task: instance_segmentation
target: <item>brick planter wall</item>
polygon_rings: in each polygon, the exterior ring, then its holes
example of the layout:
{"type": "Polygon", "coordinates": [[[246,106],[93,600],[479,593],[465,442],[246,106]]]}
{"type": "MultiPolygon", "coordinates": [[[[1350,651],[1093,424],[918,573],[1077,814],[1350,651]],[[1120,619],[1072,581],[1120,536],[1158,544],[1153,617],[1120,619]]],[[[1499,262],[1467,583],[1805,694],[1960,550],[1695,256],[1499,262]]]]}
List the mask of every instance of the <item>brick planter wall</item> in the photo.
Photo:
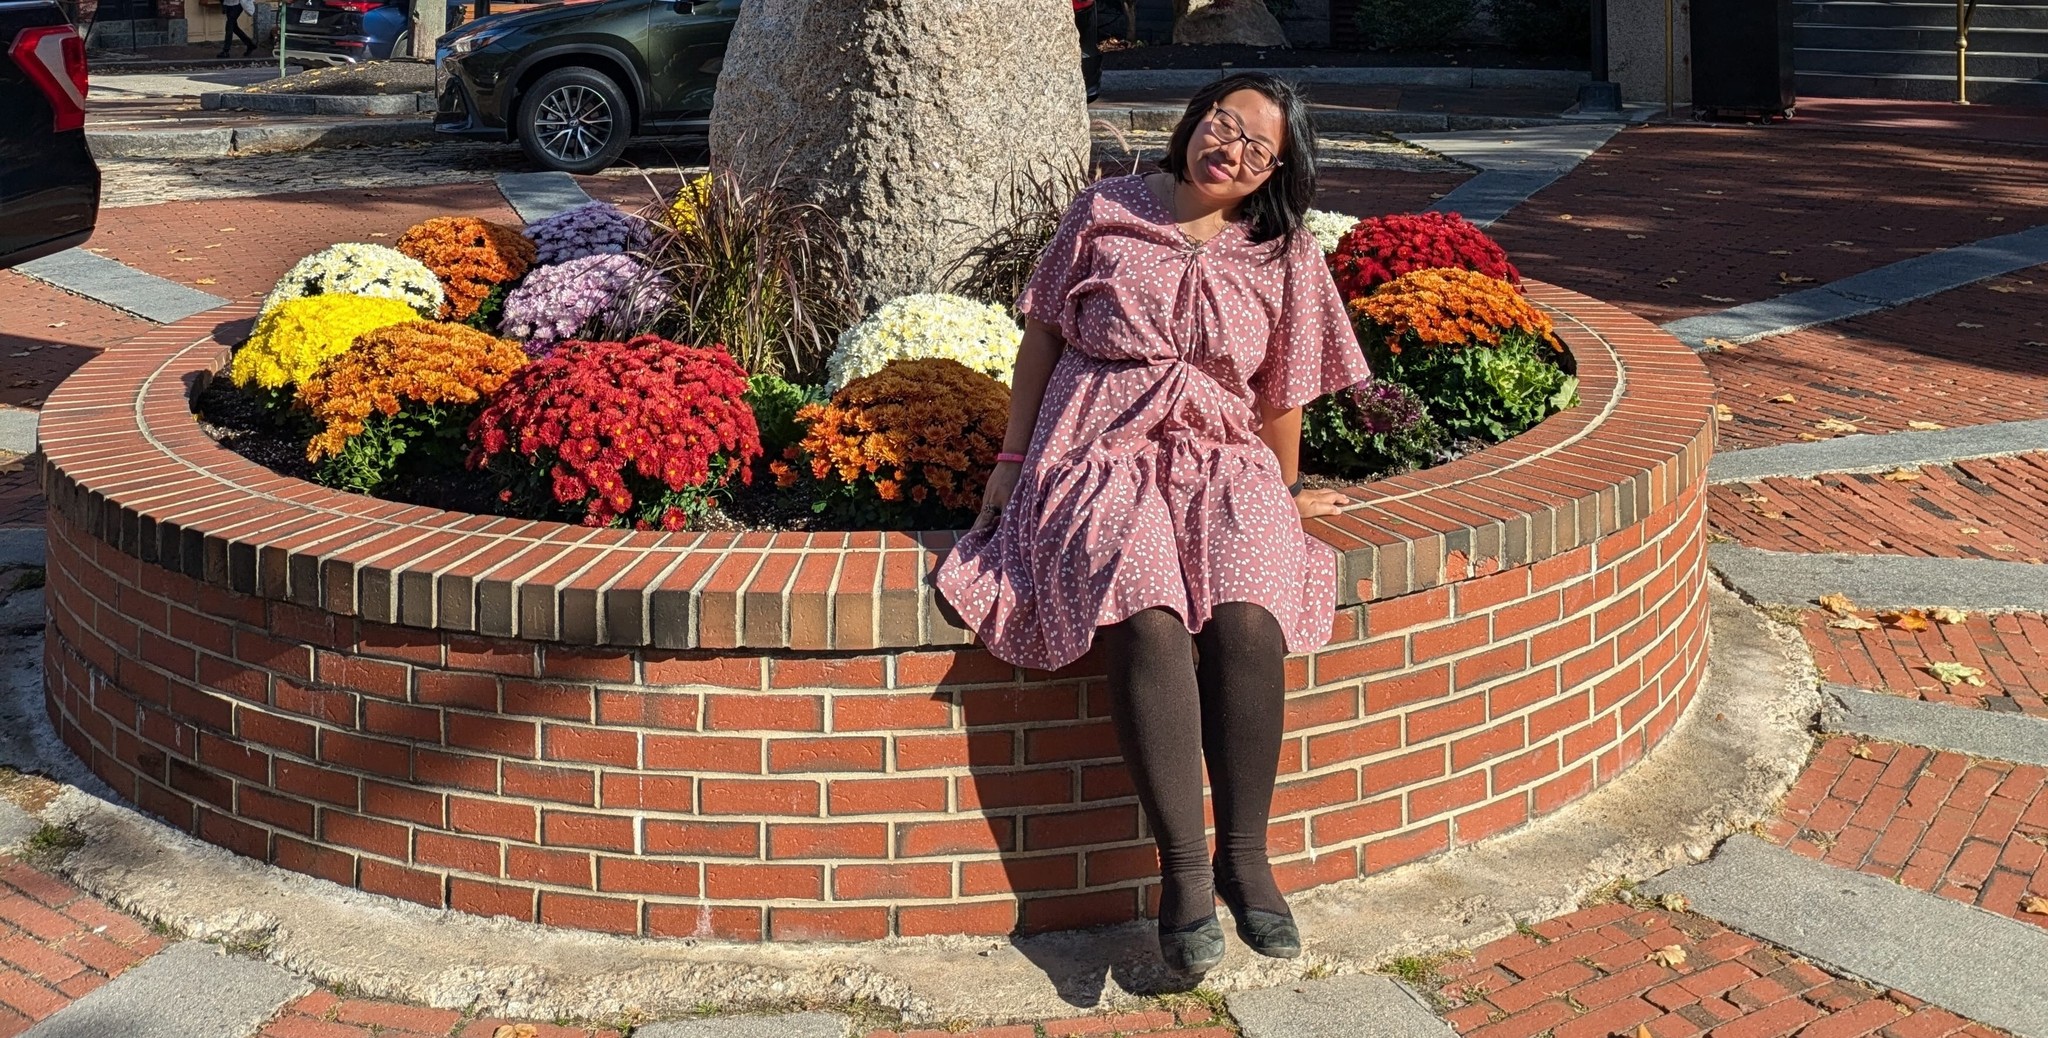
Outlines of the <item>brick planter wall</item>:
{"type": "MultiPolygon", "coordinates": [[[[1056,674],[1019,671],[974,648],[936,610],[924,580],[951,534],[638,534],[440,512],[341,494],[273,474],[211,443],[192,420],[186,394],[219,366],[250,311],[219,310],[105,351],[58,389],[41,416],[49,522],[47,705],[64,739],[98,774],[147,811],[211,843],[344,885],[461,911],[629,934],[785,940],[1036,931],[1130,920],[1145,911],[1155,867],[1089,660],[1056,674]]],[[[1377,872],[1517,827],[1608,783],[1670,731],[1703,677],[1707,644],[1702,470],[1712,448],[1711,386],[1694,355],[1647,323],[1581,296],[1531,283],[1578,357],[1584,404],[1519,438],[1441,468],[1360,487],[1366,506],[1312,527],[1342,552],[1343,601],[1328,648],[1294,660],[1271,842],[1283,885],[1291,892],[1377,872]]]]}

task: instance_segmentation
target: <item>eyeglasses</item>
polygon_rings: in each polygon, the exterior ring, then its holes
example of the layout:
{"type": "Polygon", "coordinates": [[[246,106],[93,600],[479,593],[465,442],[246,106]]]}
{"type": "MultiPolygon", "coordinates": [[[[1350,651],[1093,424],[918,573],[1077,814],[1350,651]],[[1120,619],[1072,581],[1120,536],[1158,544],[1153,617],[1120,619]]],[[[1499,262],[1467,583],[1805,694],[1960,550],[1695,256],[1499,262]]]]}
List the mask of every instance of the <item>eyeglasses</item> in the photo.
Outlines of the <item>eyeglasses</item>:
{"type": "Polygon", "coordinates": [[[1240,120],[1235,114],[1218,106],[1212,106],[1209,113],[1210,128],[1209,135],[1220,144],[1226,146],[1242,142],[1243,165],[1252,173],[1265,173],[1282,164],[1267,146],[1248,137],[1240,120]]]}

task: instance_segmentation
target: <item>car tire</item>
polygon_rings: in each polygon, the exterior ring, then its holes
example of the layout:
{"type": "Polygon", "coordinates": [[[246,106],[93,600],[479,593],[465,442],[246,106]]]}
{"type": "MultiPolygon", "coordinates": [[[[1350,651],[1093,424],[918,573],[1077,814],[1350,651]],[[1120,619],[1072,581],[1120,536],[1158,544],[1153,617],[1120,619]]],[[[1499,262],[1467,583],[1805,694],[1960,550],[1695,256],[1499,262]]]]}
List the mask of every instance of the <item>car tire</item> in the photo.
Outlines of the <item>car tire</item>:
{"type": "Polygon", "coordinates": [[[581,174],[594,173],[612,164],[624,151],[632,132],[632,111],[623,92],[611,78],[590,68],[572,67],[549,71],[522,94],[514,127],[524,151],[535,164],[549,170],[581,174]]]}
{"type": "Polygon", "coordinates": [[[390,51],[385,57],[389,59],[401,59],[410,57],[410,42],[409,31],[399,34],[393,41],[390,51]]]}

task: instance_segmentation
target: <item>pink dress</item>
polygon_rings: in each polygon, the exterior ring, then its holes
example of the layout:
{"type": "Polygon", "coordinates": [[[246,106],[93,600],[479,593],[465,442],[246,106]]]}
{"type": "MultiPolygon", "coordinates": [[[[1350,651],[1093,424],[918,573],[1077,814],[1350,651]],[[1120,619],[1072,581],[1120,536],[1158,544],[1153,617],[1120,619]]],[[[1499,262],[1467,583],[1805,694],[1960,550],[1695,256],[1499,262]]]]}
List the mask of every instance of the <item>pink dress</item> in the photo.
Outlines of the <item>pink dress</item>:
{"type": "Polygon", "coordinates": [[[1221,602],[1256,602],[1279,619],[1290,652],[1307,652],[1327,642],[1335,603],[1335,552],[1305,532],[1273,452],[1257,437],[1259,400],[1280,411],[1368,378],[1367,366],[1319,247],[1304,231],[1281,259],[1279,242],[1253,245],[1236,223],[1198,248],[1181,234],[1168,207],[1136,175],[1105,180],[1085,190],[1069,209],[1019,303],[1024,314],[1059,329],[1066,345],[1050,379],[1016,490],[995,526],[963,535],[935,575],[938,589],[995,656],[1017,665],[1052,671],[1084,655],[1097,629],[1150,607],[1170,608],[1197,632],[1221,602]]]}

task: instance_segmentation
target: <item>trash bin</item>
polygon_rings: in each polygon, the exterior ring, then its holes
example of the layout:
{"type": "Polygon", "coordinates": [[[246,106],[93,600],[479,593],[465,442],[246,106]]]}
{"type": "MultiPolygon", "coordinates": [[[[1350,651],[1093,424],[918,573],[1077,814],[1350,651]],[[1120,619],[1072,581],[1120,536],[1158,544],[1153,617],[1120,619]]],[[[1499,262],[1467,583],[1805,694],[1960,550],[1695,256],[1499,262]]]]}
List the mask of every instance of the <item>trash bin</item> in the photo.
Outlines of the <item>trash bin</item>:
{"type": "Polygon", "coordinates": [[[1699,117],[1777,118],[1791,115],[1795,104],[1793,0],[1692,0],[1690,21],[1694,112],[1699,117]]]}

